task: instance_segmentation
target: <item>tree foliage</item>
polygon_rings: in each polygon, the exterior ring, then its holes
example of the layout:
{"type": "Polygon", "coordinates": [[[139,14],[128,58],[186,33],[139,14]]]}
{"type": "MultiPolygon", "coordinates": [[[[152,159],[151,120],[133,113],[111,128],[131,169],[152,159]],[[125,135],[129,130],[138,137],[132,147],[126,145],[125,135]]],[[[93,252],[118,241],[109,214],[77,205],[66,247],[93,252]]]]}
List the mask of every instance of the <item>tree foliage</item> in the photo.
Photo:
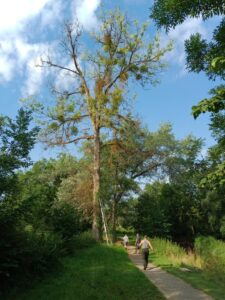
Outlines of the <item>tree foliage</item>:
{"type": "Polygon", "coordinates": [[[216,15],[222,15],[225,13],[224,0],[188,0],[184,1],[180,0],[155,0],[151,15],[155,20],[157,25],[160,27],[162,26],[169,30],[170,28],[174,28],[179,24],[183,23],[188,17],[201,17],[205,20],[212,17],[216,15]]]}
{"type": "Polygon", "coordinates": [[[101,238],[100,195],[101,139],[102,130],[117,130],[126,110],[125,93],[132,80],[142,85],[155,84],[158,80],[158,75],[165,65],[161,59],[171,46],[161,47],[158,35],[150,41],[147,33],[148,23],[141,25],[136,21],[130,21],[118,10],[107,13],[99,14],[100,25],[97,31],[89,35],[93,46],[91,50],[85,52],[81,46],[83,31],[77,21],[65,24],[64,35],[60,45],[65,53],[67,64],[63,64],[51,57],[42,58],[40,67],[45,67],[53,69],[72,78],[73,83],[68,90],[59,91],[55,89],[56,95],[55,105],[48,107],[40,103],[33,103],[32,108],[45,115],[43,140],[50,145],[61,145],[78,142],[84,140],[93,140],[93,233],[97,240],[101,238]]]}
{"type": "Polygon", "coordinates": [[[112,139],[105,142],[103,153],[102,170],[102,188],[103,198],[107,208],[110,227],[111,228],[114,241],[116,240],[115,236],[116,226],[120,217],[124,212],[123,211],[122,205],[126,211],[125,201],[126,203],[132,194],[140,192],[139,181],[145,178],[154,178],[159,171],[175,146],[175,142],[173,134],[171,132],[171,124],[164,124],[155,132],[150,132],[147,128],[143,128],[139,121],[135,121],[131,119],[123,122],[119,131],[112,139]]]}
{"type": "Polygon", "coordinates": [[[1,228],[0,241],[0,266],[1,270],[0,275],[2,285],[5,289],[12,285],[19,285],[22,281],[34,276],[40,275],[56,265],[60,257],[75,249],[73,238],[82,231],[86,229],[90,226],[73,206],[57,198],[57,193],[62,183],[67,177],[72,176],[77,172],[77,160],[68,155],[61,155],[56,159],[42,160],[37,162],[27,171],[21,170],[15,174],[16,182],[10,189],[10,193],[8,192],[4,194],[4,198],[0,203],[0,224],[1,228]]]}
{"type": "Polygon", "coordinates": [[[137,215],[136,223],[134,223],[136,230],[151,235],[170,238],[186,246],[192,243],[196,234],[201,230],[200,226],[202,218],[201,205],[201,192],[198,187],[198,183],[202,176],[204,164],[200,161],[198,157],[202,147],[202,140],[189,135],[188,137],[182,140],[175,140],[174,145],[173,152],[168,155],[162,165],[162,169],[160,177],[161,181],[156,181],[146,185],[144,191],[138,199],[138,203],[136,207],[137,215]]]}
{"type": "MultiPolygon", "coordinates": [[[[202,38],[201,34],[197,33],[191,35],[189,39],[185,41],[186,61],[186,65],[188,70],[196,73],[203,72],[212,80],[218,79],[225,80],[225,19],[221,18],[219,25],[215,28],[210,42],[202,38]]],[[[212,17],[217,16],[224,16],[225,6],[223,0],[191,1],[157,0],[153,6],[151,15],[154,19],[159,27],[164,27],[167,31],[182,23],[188,18],[201,17],[205,20],[212,17]]],[[[195,119],[203,113],[210,112],[211,116],[211,121],[210,128],[215,138],[219,132],[224,134],[223,123],[225,104],[225,88],[223,83],[209,91],[210,97],[202,100],[196,105],[192,107],[192,113],[195,119]]],[[[209,160],[208,173],[201,181],[201,186],[207,186],[214,189],[223,185],[224,183],[225,166],[224,159],[224,145],[220,138],[217,145],[209,150],[209,160]]]]}
{"type": "Polygon", "coordinates": [[[15,171],[23,167],[28,167],[31,162],[29,158],[29,152],[33,147],[38,131],[37,126],[30,130],[29,127],[31,120],[31,111],[27,111],[23,109],[20,109],[16,117],[15,121],[5,116],[0,116],[0,198],[14,189],[15,179],[16,181],[15,171]]]}

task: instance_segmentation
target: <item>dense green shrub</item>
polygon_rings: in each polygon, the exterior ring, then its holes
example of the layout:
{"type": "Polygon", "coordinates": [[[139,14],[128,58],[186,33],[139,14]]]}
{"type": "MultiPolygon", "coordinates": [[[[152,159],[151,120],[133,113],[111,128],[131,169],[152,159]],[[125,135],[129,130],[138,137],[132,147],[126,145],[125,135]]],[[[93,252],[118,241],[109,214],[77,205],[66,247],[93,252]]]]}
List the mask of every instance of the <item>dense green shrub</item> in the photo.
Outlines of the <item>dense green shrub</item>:
{"type": "Polygon", "coordinates": [[[93,235],[91,231],[87,231],[73,237],[72,240],[74,246],[75,247],[73,248],[78,250],[90,247],[96,244],[96,240],[93,237],[93,235]]]}
{"type": "Polygon", "coordinates": [[[0,205],[0,229],[1,227],[0,234],[0,280],[3,284],[5,280],[11,280],[12,274],[14,274],[19,267],[19,261],[20,253],[19,249],[22,249],[23,245],[26,240],[25,234],[20,230],[18,219],[20,215],[18,209],[13,209],[9,204],[1,202],[0,205]]]}
{"type": "Polygon", "coordinates": [[[91,237],[88,234],[86,237],[81,234],[90,227],[87,221],[82,219],[81,215],[78,212],[74,207],[67,203],[59,203],[51,209],[50,216],[51,220],[50,220],[53,231],[61,236],[63,242],[63,246],[65,253],[69,254],[74,252],[78,248],[77,243],[84,243],[91,237]]]}
{"type": "Polygon", "coordinates": [[[63,246],[63,242],[60,235],[52,232],[45,231],[45,232],[38,231],[34,232],[27,233],[26,243],[23,248],[23,252],[22,267],[23,270],[28,272],[27,276],[31,274],[38,275],[47,271],[55,265],[59,258],[64,252],[63,246]]]}
{"type": "Polygon", "coordinates": [[[34,231],[32,225],[25,225],[21,220],[23,216],[19,209],[15,209],[2,203],[0,206],[0,229],[1,227],[0,236],[0,280],[3,288],[7,288],[9,285],[13,285],[22,279],[24,279],[38,275],[46,271],[50,268],[55,265],[63,250],[63,245],[61,237],[56,233],[44,231],[34,231]]]}
{"type": "Polygon", "coordinates": [[[23,281],[27,278],[34,277],[47,271],[56,265],[59,258],[64,254],[73,251],[75,246],[72,237],[80,232],[81,228],[78,216],[74,212],[71,207],[65,206],[55,209],[51,211],[52,216],[49,220],[50,213],[38,220],[34,220],[33,224],[28,222],[26,218],[29,208],[22,203],[5,199],[0,205],[0,280],[3,287],[6,288],[10,285],[18,284],[19,281],[23,281]]]}
{"type": "Polygon", "coordinates": [[[203,262],[202,266],[205,270],[211,272],[209,273],[213,273],[220,274],[225,280],[225,243],[216,239],[212,237],[197,237],[195,241],[195,253],[200,256],[203,262]]]}
{"type": "Polygon", "coordinates": [[[66,240],[70,239],[72,237],[80,232],[82,228],[81,226],[81,222],[80,217],[74,207],[67,203],[61,203],[56,206],[54,206],[51,210],[50,216],[51,218],[51,223],[53,227],[53,230],[61,234],[62,238],[66,240]]]}
{"type": "Polygon", "coordinates": [[[31,112],[27,112],[22,109],[18,113],[15,122],[7,117],[0,116],[0,230],[0,277],[1,289],[5,290],[10,287],[17,286],[24,282],[29,282],[31,278],[41,275],[56,265],[60,257],[75,249],[76,243],[74,244],[73,237],[86,228],[89,224],[81,218],[75,208],[68,204],[62,203],[56,205],[57,199],[57,191],[63,179],[76,172],[76,159],[70,156],[60,156],[58,160],[51,159],[38,161],[30,170],[25,172],[19,169],[27,167],[31,164],[29,153],[35,142],[35,138],[38,132],[38,127],[30,130],[31,112]]]}

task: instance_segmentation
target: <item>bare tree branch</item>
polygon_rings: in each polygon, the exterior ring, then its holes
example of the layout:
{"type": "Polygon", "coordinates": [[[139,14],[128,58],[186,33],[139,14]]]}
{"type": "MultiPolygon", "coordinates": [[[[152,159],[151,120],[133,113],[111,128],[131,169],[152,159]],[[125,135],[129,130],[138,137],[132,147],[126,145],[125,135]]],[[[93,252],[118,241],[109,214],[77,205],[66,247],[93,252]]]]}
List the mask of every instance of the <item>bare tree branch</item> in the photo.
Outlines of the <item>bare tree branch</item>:
{"type": "Polygon", "coordinates": [[[135,172],[136,170],[133,172],[131,173],[134,173],[134,174],[132,174],[131,179],[135,179],[142,176],[151,171],[157,168],[163,164],[161,163],[156,163],[152,165],[150,166],[149,166],[145,169],[140,172],[137,172],[136,175],[135,172]]]}
{"type": "Polygon", "coordinates": [[[78,75],[80,74],[76,71],[72,69],[68,68],[64,66],[62,66],[52,62],[49,57],[48,60],[41,59],[41,64],[37,64],[36,67],[52,67],[63,70],[70,72],[74,74],[78,75]]]}
{"type": "Polygon", "coordinates": [[[78,142],[78,141],[83,140],[91,140],[95,138],[95,136],[93,135],[83,135],[85,136],[81,136],[77,138],[70,140],[68,140],[66,141],[61,138],[58,139],[60,140],[52,141],[44,141],[47,142],[49,146],[56,146],[65,145],[78,142]]]}
{"type": "Polygon", "coordinates": [[[70,48],[71,52],[70,54],[73,61],[74,66],[76,70],[76,74],[79,75],[80,78],[84,86],[86,95],[89,97],[90,97],[90,93],[86,80],[82,71],[78,63],[77,57],[76,44],[78,39],[81,34],[80,30],[76,32],[75,38],[73,38],[73,28],[68,24],[66,27],[68,41],[69,41],[70,48]]]}

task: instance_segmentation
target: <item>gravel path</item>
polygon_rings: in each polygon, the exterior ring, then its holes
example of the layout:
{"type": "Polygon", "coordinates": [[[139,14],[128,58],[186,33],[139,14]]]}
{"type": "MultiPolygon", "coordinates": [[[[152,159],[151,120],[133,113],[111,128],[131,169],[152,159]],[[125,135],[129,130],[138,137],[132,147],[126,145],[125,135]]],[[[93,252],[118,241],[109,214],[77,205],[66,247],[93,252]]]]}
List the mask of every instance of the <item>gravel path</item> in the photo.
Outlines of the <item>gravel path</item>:
{"type": "Polygon", "coordinates": [[[135,253],[135,248],[130,246],[128,249],[129,256],[131,260],[146,276],[158,289],[162,292],[166,299],[177,300],[212,300],[212,298],[203,292],[194,288],[190,285],[177,277],[168,273],[160,268],[153,265],[150,262],[146,271],[143,270],[143,266],[142,259],[141,255],[135,253]]]}

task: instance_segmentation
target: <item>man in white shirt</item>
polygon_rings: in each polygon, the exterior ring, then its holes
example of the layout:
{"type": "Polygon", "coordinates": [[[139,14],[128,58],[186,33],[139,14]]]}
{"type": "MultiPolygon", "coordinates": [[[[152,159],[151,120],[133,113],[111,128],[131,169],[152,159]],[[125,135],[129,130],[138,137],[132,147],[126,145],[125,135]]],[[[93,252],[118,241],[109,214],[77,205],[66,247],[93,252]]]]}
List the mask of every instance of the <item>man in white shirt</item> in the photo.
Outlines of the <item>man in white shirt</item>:
{"type": "Polygon", "coordinates": [[[152,251],[153,249],[153,248],[149,240],[148,240],[146,235],[145,235],[143,240],[139,244],[142,250],[144,269],[145,271],[147,268],[148,263],[149,251],[149,247],[152,251]]]}
{"type": "Polygon", "coordinates": [[[124,238],[123,236],[123,241],[125,249],[127,249],[128,244],[129,240],[128,236],[125,234],[124,238]]]}

